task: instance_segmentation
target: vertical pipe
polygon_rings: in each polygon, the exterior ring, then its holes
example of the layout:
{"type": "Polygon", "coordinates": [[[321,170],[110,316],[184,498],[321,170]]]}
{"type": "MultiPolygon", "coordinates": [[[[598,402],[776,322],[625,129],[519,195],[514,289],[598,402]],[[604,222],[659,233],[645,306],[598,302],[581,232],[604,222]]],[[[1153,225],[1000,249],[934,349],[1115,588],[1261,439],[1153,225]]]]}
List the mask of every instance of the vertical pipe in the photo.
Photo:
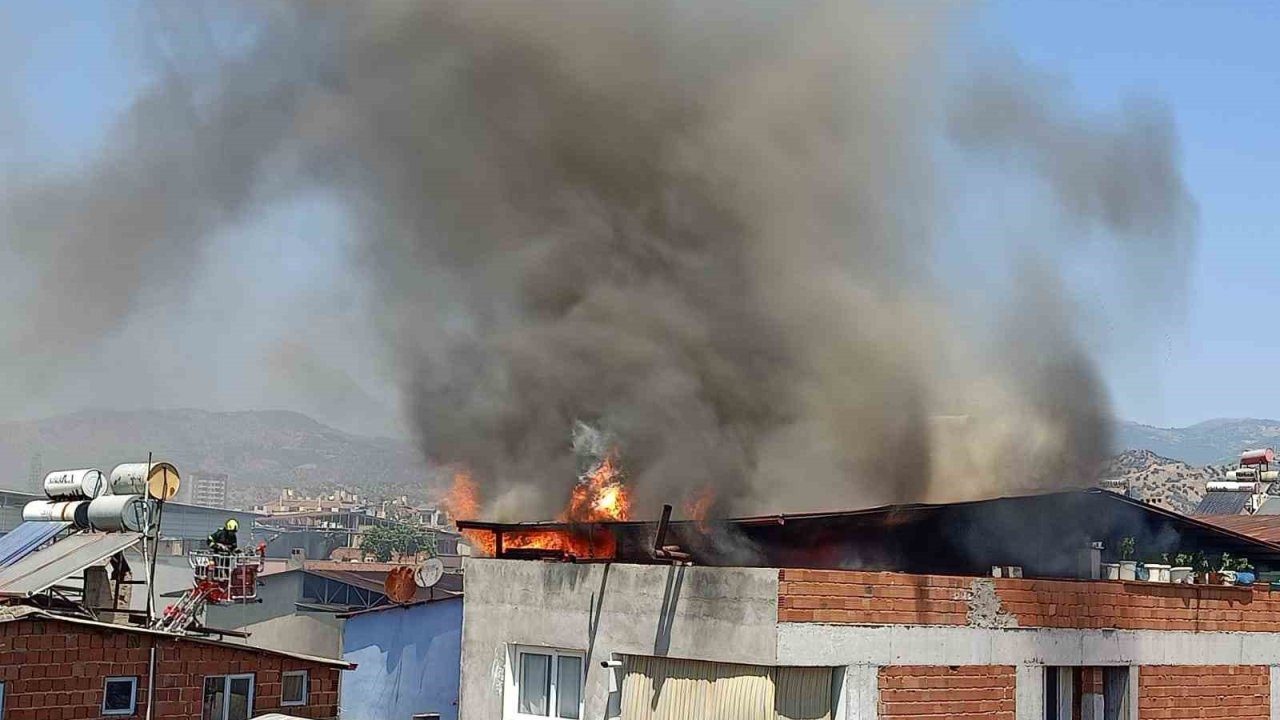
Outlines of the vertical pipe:
{"type": "Polygon", "coordinates": [[[156,639],[153,635],[150,651],[149,668],[147,682],[147,705],[146,720],[151,720],[154,716],[154,690],[156,683],[155,678],[156,660],[157,654],[156,639]]]}

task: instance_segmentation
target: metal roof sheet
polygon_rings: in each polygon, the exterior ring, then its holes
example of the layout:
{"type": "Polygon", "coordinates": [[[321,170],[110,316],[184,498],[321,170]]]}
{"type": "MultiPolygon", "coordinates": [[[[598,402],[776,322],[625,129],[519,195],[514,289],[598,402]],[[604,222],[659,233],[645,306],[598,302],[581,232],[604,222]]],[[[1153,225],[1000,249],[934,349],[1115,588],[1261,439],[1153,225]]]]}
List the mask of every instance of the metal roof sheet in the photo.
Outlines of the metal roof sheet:
{"type": "Polygon", "coordinates": [[[28,597],[44,591],[85,568],[100,562],[138,542],[143,536],[139,533],[90,533],[86,532],[73,535],[46,548],[30,554],[13,564],[0,570],[0,597],[28,597]]]}
{"type": "Polygon", "coordinates": [[[0,538],[0,567],[7,567],[27,556],[67,527],[69,523],[61,522],[24,522],[0,538]]]}
{"type": "Polygon", "coordinates": [[[1193,515],[1232,515],[1244,512],[1252,493],[1248,492],[1228,491],[1211,491],[1207,493],[1193,511],[1193,515]]]}
{"type": "Polygon", "coordinates": [[[1280,542],[1280,515],[1271,514],[1263,515],[1218,515],[1201,517],[1200,519],[1227,529],[1247,535],[1256,539],[1268,542],[1280,542]]]}

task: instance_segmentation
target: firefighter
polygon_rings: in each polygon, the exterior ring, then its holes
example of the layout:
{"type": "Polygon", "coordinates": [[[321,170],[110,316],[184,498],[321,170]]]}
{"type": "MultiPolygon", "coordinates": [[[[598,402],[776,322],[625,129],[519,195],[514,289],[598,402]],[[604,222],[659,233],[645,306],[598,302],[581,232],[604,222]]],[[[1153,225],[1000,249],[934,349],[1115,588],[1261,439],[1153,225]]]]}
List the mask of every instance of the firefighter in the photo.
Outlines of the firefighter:
{"type": "Polygon", "coordinates": [[[210,548],[217,553],[229,555],[234,553],[238,546],[237,536],[238,522],[233,518],[227,520],[223,527],[211,534],[207,541],[210,548]]]}

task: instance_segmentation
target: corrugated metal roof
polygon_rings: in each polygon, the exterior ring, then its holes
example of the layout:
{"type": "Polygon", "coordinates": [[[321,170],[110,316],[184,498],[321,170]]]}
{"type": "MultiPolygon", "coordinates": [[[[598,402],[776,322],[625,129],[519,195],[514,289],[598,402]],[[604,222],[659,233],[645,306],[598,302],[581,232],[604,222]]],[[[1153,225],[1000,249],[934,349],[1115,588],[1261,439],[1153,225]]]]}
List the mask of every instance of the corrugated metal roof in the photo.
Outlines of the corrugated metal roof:
{"type": "Polygon", "coordinates": [[[0,567],[7,567],[27,556],[67,527],[68,523],[62,522],[25,522],[20,525],[0,538],[0,567]]]}
{"type": "Polygon", "coordinates": [[[1280,543],[1280,515],[1233,515],[1224,515],[1205,516],[1200,519],[1227,529],[1267,542],[1280,543]]]}
{"type": "MultiPolygon", "coordinates": [[[[355,571],[317,570],[306,567],[305,572],[337,582],[344,583],[376,594],[385,594],[386,571],[355,571]]],[[[462,574],[444,574],[434,587],[438,591],[461,592],[463,584],[462,574]]],[[[411,602],[431,599],[435,595],[430,588],[418,587],[411,602]]]]}
{"type": "Polygon", "coordinates": [[[1252,494],[1251,492],[1222,491],[1211,491],[1206,493],[1192,514],[1197,516],[1210,515],[1229,515],[1243,513],[1252,494]]]}
{"type": "Polygon", "coordinates": [[[29,597],[45,590],[88,567],[104,560],[138,542],[142,537],[140,533],[86,533],[73,535],[48,547],[33,553],[13,564],[0,570],[0,597],[29,597]]]}

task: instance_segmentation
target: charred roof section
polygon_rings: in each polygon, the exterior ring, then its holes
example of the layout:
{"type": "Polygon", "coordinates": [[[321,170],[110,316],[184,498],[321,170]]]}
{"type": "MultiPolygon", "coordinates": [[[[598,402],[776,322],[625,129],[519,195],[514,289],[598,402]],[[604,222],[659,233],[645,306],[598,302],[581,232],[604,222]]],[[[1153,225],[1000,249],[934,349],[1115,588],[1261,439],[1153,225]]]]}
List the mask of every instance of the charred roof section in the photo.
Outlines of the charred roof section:
{"type": "MultiPolygon", "coordinates": [[[[1157,563],[1167,553],[1228,554],[1249,559],[1261,570],[1280,569],[1280,546],[1104,490],[1092,489],[958,503],[896,505],[856,511],[774,515],[713,521],[671,521],[661,543],[700,565],[884,570],[901,572],[964,575],[989,575],[992,566],[1019,566],[1029,575],[1041,577],[1081,577],[1081,561],[1092,543],[1102,543],[1104,560],[1117,559],[1121,538],[1134,537],[1137,559],[1157,563]]],[[[462,521],[457,524],[499,558],[584,560],[647,563],[668,562],[656,545],[659,522],[617,522],[580,525],[561,523],[500,523],[462,521]],[[606,552],[573,552],[574,547],[606,548],[606,552]]]]}

